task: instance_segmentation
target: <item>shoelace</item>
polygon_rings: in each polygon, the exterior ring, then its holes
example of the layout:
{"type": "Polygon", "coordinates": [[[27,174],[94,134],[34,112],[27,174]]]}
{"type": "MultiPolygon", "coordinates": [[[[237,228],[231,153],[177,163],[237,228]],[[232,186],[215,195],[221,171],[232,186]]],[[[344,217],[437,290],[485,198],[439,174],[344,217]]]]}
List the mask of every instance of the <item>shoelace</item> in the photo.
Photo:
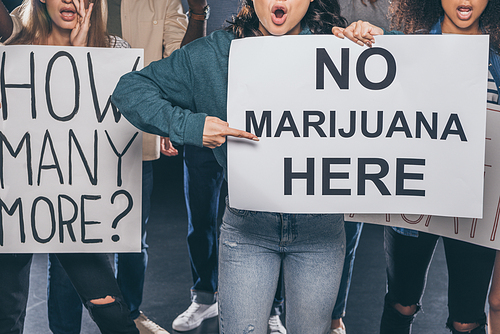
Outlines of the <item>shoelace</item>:
{"type": "Polygon", "coordinates": [[[157,330],[164,330],[163,328],[145,316],[141,319],[144,321],[141,321],[141,325],[152,331],[157,330]]]}
{"type": "Polygon", "coordinates": [[[280,330],[282,326],[282,325],[278,317],[276,317],[272,316],[274,317],[270,317],[269,322],[268,321],[269,327],[273,330],[280,330]]]}
{"type": "Polygon", "coordinates": [[[190,318],[200,307],[200,305],[198,304],[192,303],[185,312],[181,314],[181,317],[186,318],[190,318]]]}

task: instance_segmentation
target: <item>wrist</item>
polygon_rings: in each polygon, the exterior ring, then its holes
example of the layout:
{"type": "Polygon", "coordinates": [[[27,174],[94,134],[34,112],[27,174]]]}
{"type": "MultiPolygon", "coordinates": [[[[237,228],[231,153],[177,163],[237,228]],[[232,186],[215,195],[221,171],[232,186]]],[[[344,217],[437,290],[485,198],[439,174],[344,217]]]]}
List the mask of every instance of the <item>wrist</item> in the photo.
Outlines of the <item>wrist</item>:
{"type": "Polygon", "coordinates": [[[208,19],[210,15],[210,7],[208,4],[202,8],[191,6],[189,7],[188,16],[191,19],[198,21],[203,21],[208,20],[208,19]]]}

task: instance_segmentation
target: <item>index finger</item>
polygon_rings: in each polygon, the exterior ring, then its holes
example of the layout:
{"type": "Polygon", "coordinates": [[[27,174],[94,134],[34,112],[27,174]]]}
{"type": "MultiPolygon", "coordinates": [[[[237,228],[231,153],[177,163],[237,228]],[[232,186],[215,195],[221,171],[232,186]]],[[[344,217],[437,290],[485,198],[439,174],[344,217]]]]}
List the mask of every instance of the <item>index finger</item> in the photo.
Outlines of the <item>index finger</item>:
{"type": "Polygon", "coordinates": [[[333,27],[332,30],[333,35],[337,36],[338,37],[343,39],[344,37],[343,33],[345,29],[346,28],[337,27],[333,27]]]}
{"type": "Polygon", "coordinates": [[[225,132],[226,132],[225,136],[231,136],[240,138],[244,138],[256,141],[259,141],[259,138],[255,135],[251,133],[245,131],[227,127],[225,132]]]}
{"type": "Polygon", "coordinates": [[[93,3],[89,3],[88,9],[86,11],[85,8],[84,24],[90,23],[90,17],[91,17],[94,4],[93,3]]]}

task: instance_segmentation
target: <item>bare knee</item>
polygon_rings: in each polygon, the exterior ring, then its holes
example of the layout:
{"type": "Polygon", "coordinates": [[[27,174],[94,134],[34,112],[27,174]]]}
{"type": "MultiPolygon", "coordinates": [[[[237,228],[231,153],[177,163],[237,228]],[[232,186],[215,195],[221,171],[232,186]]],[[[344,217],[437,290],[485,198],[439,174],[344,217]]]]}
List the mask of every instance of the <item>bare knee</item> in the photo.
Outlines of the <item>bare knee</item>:
{"type": "Polygon", "coordinates": [[[393,307],[401,314],[406,316],[410,316],[415,314],[417,310],[417,305],[404,306],[398,303],[395,303],[393,307]]]}
{"type": "Polygon", "coordinates": [[[462,323],[454,321],[453,324],[454,329],[460,332],[468,332],[474,329],[480,325],[477,323],[462,323]]]}
{"type": "Polygon", "coordinates": [[[106,296],[105,298],[102,298],[90,300],[90,303],[97,305],[103,305],[113,303],[115,300],[115,298],[110,296],[106,296]]]}
{"type": "Polygon", "coordinates": [[[489,297],[488,295],[488,300],[490,311],[499,312],[500,312],[500,295],[497,294],[497,295],[490,293],[489,297]]]}

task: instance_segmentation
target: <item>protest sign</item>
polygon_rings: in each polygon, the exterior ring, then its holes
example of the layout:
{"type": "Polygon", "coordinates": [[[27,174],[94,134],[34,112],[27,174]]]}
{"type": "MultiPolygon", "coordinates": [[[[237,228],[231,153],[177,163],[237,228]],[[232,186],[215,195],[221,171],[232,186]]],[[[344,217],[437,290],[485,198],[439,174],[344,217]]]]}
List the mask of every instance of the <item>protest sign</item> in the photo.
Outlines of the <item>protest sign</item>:
{"type": "Polygon", "coordinates": [[[486,147],[484,171],[484,213],[482,219],[471,219],[455,217],[446,217],[422,215],[391,214],[379,215],[345,214],[345,220],[350,221],[359,221],[406,228],[431,233],[477,244],[496,249],[500,249],[500,238],[498,234],[498,227],[500,215],[500,135],[498,130],[500,127],[500,105],[488,104],[487,113],[486,147]]]}
{"type": "Polygon", "coordinates": [[[488,42],[487,36],[378,36],[374,48],[361,47],[347,40],[341,40],[333,36],[317,35],[252,38],[233,41],[229,62],[228,121],[230,126],[255,133],[261,142],[228,138],[228,181],[230,206],[240,209],[300,213],[405,213],[479,218],[482,214],[483,178],[488,42]],[[465,62],[468,71],[460,70],[465,62]]]}
{"type": "Polygon", "coordinates": [[[37,46],[0,46],[0,86],[1,110],[0,147],[0,253],[65,252],[123,252],[140,251],[141,209],[142,135],[122,117],[110,100],[110,96],[121,75],[143,66],[143,50],[137,49],[86,48],[68,47],[37,46]]]}

